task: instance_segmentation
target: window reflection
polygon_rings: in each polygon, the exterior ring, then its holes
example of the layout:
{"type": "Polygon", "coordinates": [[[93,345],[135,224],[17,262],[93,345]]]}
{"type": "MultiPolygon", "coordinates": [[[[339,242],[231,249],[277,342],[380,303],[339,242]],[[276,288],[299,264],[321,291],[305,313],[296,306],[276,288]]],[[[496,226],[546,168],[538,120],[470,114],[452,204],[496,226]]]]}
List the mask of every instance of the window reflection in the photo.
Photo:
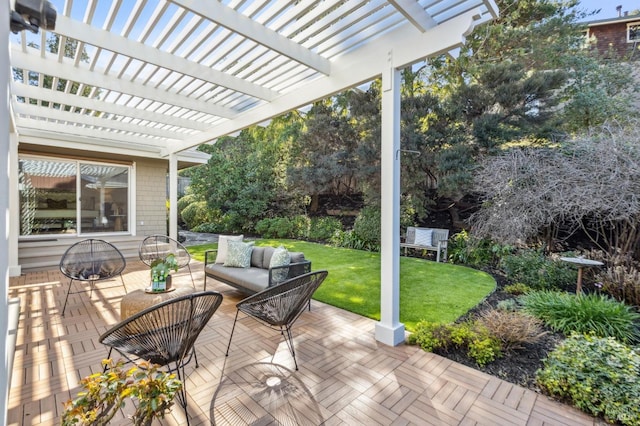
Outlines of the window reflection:
{"type": "Polygon", "coordinates": [[[21,158],[19,162],[20,226],[21,235],[117,232],[129,232],[129,167],[125,166],[58,160],[21,158]]]}

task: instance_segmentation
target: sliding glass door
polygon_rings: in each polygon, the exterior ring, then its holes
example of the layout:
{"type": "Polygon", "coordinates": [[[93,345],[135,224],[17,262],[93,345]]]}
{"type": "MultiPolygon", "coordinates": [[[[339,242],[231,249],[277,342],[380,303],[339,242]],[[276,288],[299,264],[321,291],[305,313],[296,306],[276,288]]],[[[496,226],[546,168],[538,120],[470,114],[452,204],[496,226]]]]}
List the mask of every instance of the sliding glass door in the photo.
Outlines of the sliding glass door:
{"type": "Polygon", "coordinates": [[[19,159],[20,227],[21,236],[48,234],[81,234],[129,231],[130,207],[129,189],[131,166],[68,160],[24,157],[19,159]]]}

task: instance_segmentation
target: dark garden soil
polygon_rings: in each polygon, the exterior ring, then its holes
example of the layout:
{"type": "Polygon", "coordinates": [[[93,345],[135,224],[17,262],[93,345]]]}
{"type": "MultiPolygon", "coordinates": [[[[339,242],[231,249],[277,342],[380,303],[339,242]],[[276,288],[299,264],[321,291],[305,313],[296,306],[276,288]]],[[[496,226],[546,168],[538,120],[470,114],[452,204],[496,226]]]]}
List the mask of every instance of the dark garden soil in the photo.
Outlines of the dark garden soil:
{"type": "MultiPolygon", "coordinates": [[[[539,393],[541,392],[535,381],[536,371],[543,366],[542,360],[565,338],[559,334],[547,329],[548,333],[535,343],[529,344],[524,344],[522,348],[512,350],[503,354],[504,356],[482,367],[477,365],[474,360],[467,356],[464,350],[452,350],[437,353],[447,358],[507,381],[524,387],[539,393]]],[[[502,289],[506,283],[504,277],[498,274],[493,274],[497,282],[497,289],[481,303],[462,317],[458,321],[475,318],[480,312],[497,307],[499,301],[516,298],[512,294],[505,293],[502,289]]]]}

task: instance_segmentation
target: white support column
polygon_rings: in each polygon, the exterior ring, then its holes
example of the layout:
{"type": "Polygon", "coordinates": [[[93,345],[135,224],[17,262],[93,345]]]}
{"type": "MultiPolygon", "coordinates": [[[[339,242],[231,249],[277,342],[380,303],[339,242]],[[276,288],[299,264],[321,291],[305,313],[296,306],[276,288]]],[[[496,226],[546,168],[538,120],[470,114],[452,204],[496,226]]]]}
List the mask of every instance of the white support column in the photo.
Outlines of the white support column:
{"type": "Polygon", "coordinates": [[[400,270],[399,265],[400,241],[399,237],[400,215],[400,172],[398,151],[400,147],[400,98],[401,86],[400,71],[393,67],[392,52],[388,52],[387,68],[382,75],[382,114],[381,147],[381,320],[376,324],[375,333],[376,340],[388,345],[395,346],[404,341],[405,335],[404,325],[399,322],[399,282],[400,270]]]}
{"type": "Polygon", "coordinates": [[[169,217],[169,236],[176,240],[178,239],[177,224],[178,213],[177,210],[177,199],[178,177],[178,162],[176,152],[169,155],[169,202],[170,206],[169,217]]]}
{"type": "Polygon", "coordinates": [[[8,252],[10,247],[9,242],[9,196],[10,191],[9,170],[10,137],[9,126],[9,94],[8,89],[10,68],[9,51],[9,1],[5,0],[0,3],[0,22],[4,22],[0,27],[0,38],[3,42],[0,49],[0,213],[0,340],[0,425],[7,425],[8,392],[9,386],[9,368],[10,362],[9,357],[14,355],[7,352],[8,330],[8,316],[9,256],[8,252]]]}
{"type": "Polygon", "coordinates": [[[10,226],[8,235],[9,241],[8,259],[9,271],[9,276],[20,276],[21,272],[21,268],[18,257],[18,241],[20,230],[19,193],[19,188],[17,182],[19,181],[18,172],[18,134],[10,128],[11,132],[9,136],[9,182],[15,182],[9,189],[9,223],[13,225],[10,226]]]}

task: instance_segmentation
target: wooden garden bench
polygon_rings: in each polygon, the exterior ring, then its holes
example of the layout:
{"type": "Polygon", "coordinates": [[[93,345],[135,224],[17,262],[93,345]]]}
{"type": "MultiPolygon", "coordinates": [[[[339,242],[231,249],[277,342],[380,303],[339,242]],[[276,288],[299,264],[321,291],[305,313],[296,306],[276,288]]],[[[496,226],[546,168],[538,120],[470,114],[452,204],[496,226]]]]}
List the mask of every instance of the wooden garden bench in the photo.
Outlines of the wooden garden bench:
{"type": "Polygon", "coordinates": [[[440,262],[441,256],[446,263],[447,257],[447,247],[449,231],[448,229],[429,228],[408,227],[404,240],[400,244],[400,248],[405,247],[405,256],[408,249],[413,249],[435,251],[436,253],[436,261],[440,262]]]}

